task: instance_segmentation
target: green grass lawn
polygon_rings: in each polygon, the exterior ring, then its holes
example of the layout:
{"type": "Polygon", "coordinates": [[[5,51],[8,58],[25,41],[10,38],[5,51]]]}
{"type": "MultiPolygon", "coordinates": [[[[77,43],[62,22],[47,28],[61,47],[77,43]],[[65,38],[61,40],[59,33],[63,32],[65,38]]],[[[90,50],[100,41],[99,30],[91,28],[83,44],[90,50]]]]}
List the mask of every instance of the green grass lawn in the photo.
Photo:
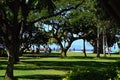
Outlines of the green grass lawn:
{"type": "MultiPolygon", "coordinates": [[[[60,80],[66,75],[68,71],[75,69],[77,67],[81,68],[82,69],[88,68],[101,69],[111,67],[119,67],[120,59],[120,55],[116,54],[112,54],[112,56],[107,55],[107,56],[105,59],[101,53],[101,58],[96,58],[96,54],[92,54],[88,53],[86,58],[85,59],[84,54],[80,53],[69,52],[67,55],[69,55],[65,58],[61,58],[59,53],[52,53],[51,55],[37,54],[26,54],[21,57],[20,56],[20,60],[19,64],[15,64],[14,75],[18,80],[60,80]]],[[[2,80],[4,76],[7,62],[7,58],[0,57],[0,80],[2,80]]]]}

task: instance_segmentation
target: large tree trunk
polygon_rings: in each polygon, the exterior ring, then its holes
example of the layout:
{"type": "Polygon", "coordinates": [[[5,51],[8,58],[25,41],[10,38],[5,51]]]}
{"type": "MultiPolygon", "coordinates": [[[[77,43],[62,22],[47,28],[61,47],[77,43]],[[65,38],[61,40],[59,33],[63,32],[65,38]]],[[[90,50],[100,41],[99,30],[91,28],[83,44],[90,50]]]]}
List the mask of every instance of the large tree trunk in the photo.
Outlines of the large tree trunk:
{"type": "Polygon", "coordinates": [[[18,47],[16,43],[16,47],[15,44],[12,45],[7,45],[6,48],[8,56],[8,62],[5,75],[5,78],[8,78],[13,79],[14,77],[13,71],[14,67],[14,63],[18,62],[19,58],[18,53],[19,55],[19,45],[18,47]]]}
{"type": "Polygon", "coordinates": [[[13,79],[14,77],[13,68],[14,70],[14,63],[17,63],[19,60],[19,53],[20,43],[19,34],[18,36],[17,31],[12,29],[10,32],[11,34],[8,35],[8,38],[4,37],[5,39],[5,44],[8,56],[8,62],[5,75],[5,78],[8,78],[13,79]],[[12,33],[13,30],[14,33],[12,33]],[[10,38],[9,39],[9,37],[10,37],[10,38]]]}
{"type": "Polygon", "coordinates": [[[67,57],[67,52],[71,45],[74,40],[69,41],[68,44],[69,45],[65,45],[65,43],[63,48],[63,46],[60,40],[59,42],[59,39],[57,39],[59,44],[61,48],[61,56],[62,58],[67,57]]]}
{"type": "Polygon", "coordinates": [[[103,37],[101,36],[99,36],[97,40],[97,57],[100,57],[100,53],[103,53],[103,40],[102,42],[103,37]]]}
{"type": "Polygon", "coordinates": [[[18,63],[20,61],[19,57],[21,53],[20,54],[19,47],[15,47],[17,48],[13,48],[15,49],[14,58],[14,64],[18,63]]]}
{"type": "Polygon", "coordinates": [[[6,48],[8,56],[8,62],[5,75],[5,78],[8,78],[13,79],[14,77],[13,72],[15,59],[15,56],[16,52],[15,54],[16,50],[14,45],[7,45],[6,48]]]}
{"type": "Polygon", "coordinates": [[[14,55],[11,49],[10,51],[8,50],[7,49],[8,58],[8,62],[5,75],[5,78],[8,78],[13,79],[14,77],[13,73],[14,63],[14,55]]]}

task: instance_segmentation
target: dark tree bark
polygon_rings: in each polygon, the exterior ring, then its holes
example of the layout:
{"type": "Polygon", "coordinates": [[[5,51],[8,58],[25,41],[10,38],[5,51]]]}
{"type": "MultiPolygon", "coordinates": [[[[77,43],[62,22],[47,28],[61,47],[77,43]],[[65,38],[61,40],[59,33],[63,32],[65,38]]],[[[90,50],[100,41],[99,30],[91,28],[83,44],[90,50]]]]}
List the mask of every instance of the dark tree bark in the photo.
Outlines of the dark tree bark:
{"type": "Polygon", "coordinates": [[[8,50],[7,49],[8,58],[8,62],[5,75],[5,78],[9,78],[13,79],[14,77],[13,73],[14,65],[14,56],[13,52],[12,52],[8,50]]]}
{"type": "Polygon", "coordinates": [[[97,41],[94,41],[93,47],[94,49],[94,53],[97,53],[97,41]]]}
{"type": "Polygon", "coordinates": [[[8,37],[4,36],[5,39],[6,37],[5,42],[5,44],[8,56],[8,62],[5,75],[5,78],[9,78],[13,79],[14,78],[13,71],[15,62],[16,64],[19,60],[19,52],[20,44],[20,40],[18,35],[19,35],[17,32],[17,30],[14,30],[16,31],[12,30],[9,31],[8,29],[8,32],[12,33],[12,31],[14,31],[14,33],[15,34],[9,34],[8,37]],[[10,38],[9,39],[9,37],[10,37],[10,38]]]}
{"type": "Polygon", "coordinates": [[[83,39],[83,52],[85,57],[87,57],[86,52],[85,41],[85,39],[83,39]]]}
{"type": "Polygon", "coordinates": [[[67,57],[67,53],[66,55],[67,51],[67,49],[62,49],[61,54],[62,59],[63,58],[67,57]]]}
{"type": "Polygon", "coordinates": [[[62,43],[58,43],[61,44],[61,57],[63,58],[67,57],[67,52],[70,47],[72,42],[69,42],[67,46],[63,47],[62,43]]]}
{"type": "Polygon", "coordinates": [[[19,60],[18,56],[15,55],[19,53],[17,53],[18,51],[17,47],[16,49],[15,46],[9,46],[9,48],[7,48],[8,60],[8,62],[6,70],[5,77],[6,78],[14,79],[13,68],[14,70],[14,63],[18,62],[15,60],[17,59],[18,60],[19,60]],[[16,57],[17,57],[18,58],[16,58],[16,57]]]}
{"type": "Polygon", "coordinates": [[[99,41],[100,45],[99,43],[100,47],[99,45],[100,53],[103,53],[103,46],[102,35],[100,38],[100,43],[99,41]]]}

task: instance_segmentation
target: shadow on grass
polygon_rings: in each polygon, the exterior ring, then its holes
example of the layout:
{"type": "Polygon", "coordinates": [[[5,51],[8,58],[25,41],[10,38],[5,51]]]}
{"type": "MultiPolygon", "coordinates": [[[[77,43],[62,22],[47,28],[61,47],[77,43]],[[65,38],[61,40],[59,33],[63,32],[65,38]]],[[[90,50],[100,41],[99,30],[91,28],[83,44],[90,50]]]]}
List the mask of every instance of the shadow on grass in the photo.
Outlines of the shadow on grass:
{"type": "Polygon", "coordinates": [[[6,68],[6,67],[2,65],[7,65],[7,61],[0,61],[0,70],[5,70],[6,68]]]}
{"type": "Polygon", "coordinates": [[[96,57],[88,56],[87,57],[81,56],[69,56],[65,58],[70,59],[94,59],[96,57]]]}
{"type": "Polygon", "coordinates": [[[120,57],[115,57],[109,56],[111,57],[102,57],[99,59],[103,59],[114,60],[120,61],[120,57]]]}
{"type": "MultiPolygon", "coordinates": [[[[60,80],[65,76],[55,75],[26,75],[24,76],[16,76],[16,78],[20,78],[20,79],[25,80],[60,80]]],[[[18,79],[18,80],[19,80],[19,79],[18,79]]]]}
{"type": "MultiPolygon", "coordinates": [[[[86,56],[88,57],[80,56],[69,56],[65,58],[70,59],[94,59],[98,57],[95,56],[86,56]]],[[[112,60],[116,60],[120,61],[120,57],[108,56],[105,57],[103,56],[98,59],[101,59],[112,60]]],[[[119,56],[119,55],[118,54],[118,56],[119,56]]]]}
{"type": "MultiPolygon", "coordinates": [[[[65,76],[55,75],[23,75],[25,76],[21,75],[23,76],[17,76],[13,79],[16,80],[20,80],[18,79],[23,80],[60,80],[65,76]]],[[[8,80],[10,79],[5,79],[4,76],[0,76],[0,80],[8,80]]]]}
{"type": "Polygon", "coordinates": [[[7,61],[0,61],[0,65],[6,65],[7,63],[7,61]]]}
{"type": "Polygon", "coordinates": [[[28,66],[24,67],[25,66],[19,66],[15,67],[15,70],[46,70],[50,69],[59,70],[66,70],[64,71],[69,70],[71,70],[75,68],[76,67],[80,67],[84,68],[89,67],[93,67],[97,69],[98,68],[103,68],[101,67],[106,68],[111,66],[115,67],[118,66],[119,63],[117,62],[103,62],[89,61],[70,61],[72,62],[68,61],[69,62],[62,61],[64,62],[60,61],[23,61],[24,64],[34,65],[33,64],[38,67],[34,67],[30,66],[32,67],[28,66]]]}
{"type": "MultiPolygon", "coordinates": [[[[120,62],[103,62],[91,61],[90,60],[86,61],[34,61],[34,59],[31,61],[32,60],[28,61],[23,61],[25,60],[21,61],[23,63],[19,63],[24,65],[21,65],[17,66],[13,69],[18,70],[42,70],[40,69],[45,70],[49,69],[60,70],[70,70],[75,68],[73,67],[94,67],[99,68],[103,67],[116,66],[120,66],[120,63],[119,65],[120,62]],[[29,65],[31,66],[26,66],[29,65]],[[32,66],[33,65],[35,66],[32,66]]],[[[7,68],[1,65],[5,65],[8,63],[5,61],[0,61],[0,68],[1,70],[5,70],[7,68]]],[[[72,59],[76,58],[74,59],[78,58],[83,59],[81,58],[86,59],[92,59],[95,57],[86,57],[88,58],[81,57],[75,56],[77,57],[67,57],[71,59],[72,59]]],[[[104,58],[110,60],[111,58],[112,57],[108,58],[104,58]]],[[[26,59],[30,59],[32,58],[28,58],[26,59]]],[[[112,59],[114,59],[113,57],[112,59]]]]}
{"type": "Polygon", "coordinates": [[[38,54],[24,54],[21,56],[26,57],[60,57],[62,55],[59,53],[52,53],[48,54],[50,53],[43,54],[45,53],[42,53],[38,54]]]}

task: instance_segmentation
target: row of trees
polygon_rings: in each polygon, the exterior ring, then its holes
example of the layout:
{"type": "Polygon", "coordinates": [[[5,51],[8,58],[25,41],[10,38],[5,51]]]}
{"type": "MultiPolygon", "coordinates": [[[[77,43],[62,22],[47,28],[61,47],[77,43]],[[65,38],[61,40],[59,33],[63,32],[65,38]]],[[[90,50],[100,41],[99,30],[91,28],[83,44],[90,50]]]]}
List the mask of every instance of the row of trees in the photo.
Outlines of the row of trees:
{"type": "MultiPolygon", "coordinates": [[[[87,1],[81,0],[66,0],[38,0],[1,0],[0,3],[0,27],[1,39],[0,39],[3,43],[5,45],[8,56],[8,62],[5,75],[5,78],[14,78],[13,71],[14,67],[14,63],[18,62],[19,61],[19,57],[21,45],[25,45],[36,44],[38,45],[43,44],[47,44],[50,38],[53,42],[55,42],[60,46],[62,50],[61,55],[62,57],[66,57],[67,50],[68,50],[72,43],[74,41],[78,39],[83,39],[84,41],[86,40],[91,43],[94,47],[94,52],[98,53],[97,57],[100,57],[100,48],[102,52],[102,45],[104,44],[99,44],[99,42],[102,43],[106,41],[102,41],[102,33],[104,33],[105,40],[106,40],[108,44],[111,43],[113,43],[107,46],[111,47],[114,42],[115,42],[115,37],[114,37],[117,31],[118,31],[116,24],[113,25],[111,21],[107,16],[107,18],[99,13],[102,11],[99,5],[95,5],[97,4],[96,0],[85,0],[87,1]],[[44,25],[48,25],[52,28],[50,30],[46,31],[44,27],[43,28],[44,25]],[[65,43],[64,45],[61,43],[65,43]],[[110,35],[113,34],[115,34],[114,35],[110,35]],[[37,25],[39,24],[40,26],[37,25]]],[[[86,53],[84,48],[85,57],[86,53]]],[[[104,14],[106,13],[101,13],[104,14]]]]}
{"type": "MultiPolygon", "coordinates": [[[[50,26],[52,28],[47,32],[51,35],[50,37],[54,43],[56,43],[60,46],[61,50],[61,55],[62,57],[66,57],[66,54],[72,43],[74,41],[78,39],[83,39],[85,44],[85,40],[86,40],[91,43],[91,44],[94,48],[94,53],[97,53],[97,57],[100,57],[100,53],[104,53],[106,57],[105,51],[107,47],[112,47],[115,42],[116,44],[117,38],[115,36],[118,31],[119,33],[119,31],[118,27],[120,26],[109,17],[108,16],[105,12],[103,13],[101,13],[102,9],[101,7],[100,9],[98,3],[97,6],[95,0],[91,1],[92,0],[88,0],[82,4],[81,5],[81,6],[76,9],[71,11],[67,11],[64,13],[55,17],[50,18],[42,22],[42,23],[50,26]]],[[[85,45],[84,44],[84,49],[83,51],[86,57],[85,45]]]]}

